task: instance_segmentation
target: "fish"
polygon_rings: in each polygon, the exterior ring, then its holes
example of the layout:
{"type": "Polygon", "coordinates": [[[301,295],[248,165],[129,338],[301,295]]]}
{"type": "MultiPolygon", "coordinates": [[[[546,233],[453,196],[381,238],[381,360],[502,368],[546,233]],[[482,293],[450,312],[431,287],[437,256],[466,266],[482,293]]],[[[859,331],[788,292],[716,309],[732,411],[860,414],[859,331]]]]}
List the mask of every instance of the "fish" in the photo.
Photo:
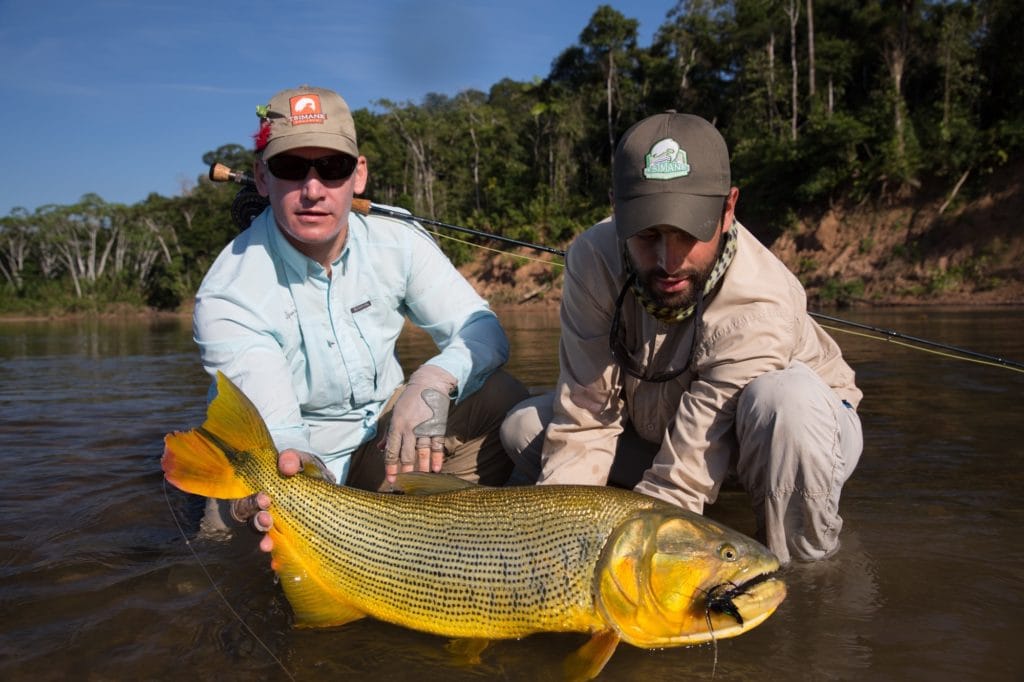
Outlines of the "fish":
{"type": "Polygon", "coordinates": [[[563,673],[567,679],[591,680],[600,673],[620,642],[646,649],[695,645],[742,634],[766,621],[787,595],[777,558],[761,544],[710,519],[638,492],[602,486],[568,485],[490,487],[435,473],[401,474],[398,481],[404,494],[365,491],[304,475],[282,476],[277,469],[278,452],[257,409],[238,387],[218,371],[215,394],[200,428],[167,434],[161,462],[166,481],[184,492],[230,500],[265,491],[271,497],[271,564],[292,611],[294,627],[335,627],[366,617],[452,639],[456,649],[481,651],[491,640],[516,639],[543,632],[579,632],[591,637],[565,660],[563,673]]]}

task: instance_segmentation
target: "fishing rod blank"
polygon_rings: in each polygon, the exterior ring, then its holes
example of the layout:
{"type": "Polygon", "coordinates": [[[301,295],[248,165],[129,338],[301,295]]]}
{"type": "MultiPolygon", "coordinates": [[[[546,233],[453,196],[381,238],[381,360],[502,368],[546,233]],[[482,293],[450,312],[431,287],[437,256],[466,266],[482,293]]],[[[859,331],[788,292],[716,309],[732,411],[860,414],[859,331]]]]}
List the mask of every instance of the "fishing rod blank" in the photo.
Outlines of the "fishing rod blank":
{"type": "MultiPolygon", "coordinates": [[[[240,229],[246,229],[253,218],[269,204],[266,198],[252,192],[255,187],[255,182],[252,176],[232,169],[220,163],[211,164],[208,177],[214,182],[235,182],[244,186],[236,197],[236,204],[232,208],[232,217],[240,229]],[[262,208],[256,209],[261,202],[262,208]]],[[[503,242],[509,244],[549,253],[564,257],[564,251],[466,227],[412,215],[406,212],[393,210],[372,202],[368,199],[354,198],[351,209],[360,214],[366,215],[371,213],[406,220],[414,220],[420,223],[439,227],[479,237],[503,242]]]]}
{"type": "MultiPolygon", "coordinates": [[[[538,251],[564,257],[567,252],[559,249],[518,240],[496,234],[426,218],[395,210],[373,203],[368,199],[354,198],[351,209],[363,215],[371,213],[406,220],[414,220],[418,222],[538,251]]],[[[222,164],[211,164],[209,178],[216,182],[235,182],[244,186],[239,192],[232,207],[232,217],[240,229],[245,229],[251,221],[268,203],[266,199],[255,192],[255,181],[250,175],[235,171],[222,164]]],[[[855,328],[865,329],[888,337],[957,353],[967,357],[977,358],[1009,368],[1024,372],[1024,364],[988,354],[981,353],[960,347],[903,334],[897,331],[879,328],[808,310],[809,315],[815,318],[855,328]]]]}

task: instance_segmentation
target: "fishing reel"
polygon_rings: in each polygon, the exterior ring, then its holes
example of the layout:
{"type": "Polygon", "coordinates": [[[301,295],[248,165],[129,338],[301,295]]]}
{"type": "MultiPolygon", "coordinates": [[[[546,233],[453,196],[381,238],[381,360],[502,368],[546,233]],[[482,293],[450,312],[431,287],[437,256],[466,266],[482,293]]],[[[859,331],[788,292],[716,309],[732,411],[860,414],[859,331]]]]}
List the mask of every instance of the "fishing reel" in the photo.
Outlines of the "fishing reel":
{"type": "Polygon", "coordinates": [[[216,182],[233,182],[243,185],[232,202],[231,215],[233,221],[240,231],[248,228],[252,221],[270,205],[268,199],[260,194],[256,188],[254,179],[248,174],[234,171],[220,163],[215,163],[210,166],[209,175],[210,180],[216,182]]]}

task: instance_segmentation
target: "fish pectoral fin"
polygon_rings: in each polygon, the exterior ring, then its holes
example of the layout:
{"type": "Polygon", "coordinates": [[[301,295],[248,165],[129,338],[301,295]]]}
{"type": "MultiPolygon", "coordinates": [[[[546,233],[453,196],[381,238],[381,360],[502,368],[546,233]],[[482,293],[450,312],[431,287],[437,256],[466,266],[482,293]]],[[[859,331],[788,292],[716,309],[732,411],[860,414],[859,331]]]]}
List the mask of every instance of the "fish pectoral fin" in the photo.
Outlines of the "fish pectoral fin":
{"type": "Polygon", "coordinates": [[[620,640],[619,635],[613,630],[603,630],[593,634],[590,640],[566,658],[563,664],[564,680],[575,682],[594,679],[602,670],[614,652],[620,640]]]}
{"type": "Polygon", "coordinates": [[[274,543],[272,553],[272,567],[277,574],[282,588],[295,616],[295,627],[320,627],[339,626],[366,616],[365,612],[353,605],[342,591],[322,578],[315,564],[308,562],[298,550],[293,539],[296,535],[275,515],[274,526],[269,533],[274,543]]]}
{"type": "Polygon", "coordinates": [[[481,654],[490,644],[492,640],[480,638],[460,638],[458,639],[452,639],[446,646],[446,650],[454,655],[455,663],[459,665],[467,665],[465,666],[477,665],[481,663],[481,654]]]}
{"type": "Polygon", "coordinates": [[[408,472],[398,474],[396,479],[397,487],[403,492],[410,495],[429,495],[456,491],[481,486],[449,474],[418,472],[408,472]]]}

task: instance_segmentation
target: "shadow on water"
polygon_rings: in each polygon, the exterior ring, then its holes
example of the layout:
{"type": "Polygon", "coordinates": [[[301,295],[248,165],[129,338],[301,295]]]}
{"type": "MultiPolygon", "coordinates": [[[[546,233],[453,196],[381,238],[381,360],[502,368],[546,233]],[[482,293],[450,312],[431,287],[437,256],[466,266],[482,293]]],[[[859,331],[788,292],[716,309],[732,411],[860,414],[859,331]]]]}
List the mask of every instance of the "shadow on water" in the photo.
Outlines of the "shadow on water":
{"type": "MultiPolygon", "coordinates": [[[[0,482],[0,613],[0,677],[6,680],[195,678],[461,680],[555,680],[563,657],[586,639],[580,635],[543,635],[491,645],[478,666],[462,665],[445,650],[443,639],[367,620],[333,630],[292,629],[291,614],[264,556],[254,547],[255,535],[240,533],[228,541],[184,540],[174,521],[178,519],[191,537],[201,512],[198,500],[163,485],[159,465],[163,434],[202,422],[208,381],[199,368],[187,321],[84,321],[7,324],[0,326],[0,449],[8,462],[0,482]]],[[[649,652],[622,645],[602,674],[602,680],[753,679],[1015,680],[1024,678],[1024,654],[1016,641],[1024,630],[1024,496],[1024,420],[1021,409],[1024,375],[931,355],[836,331],[866,396],[860,411],[865,428],[865,453],[841,501],[845,523],[842,552],[828,561],[786,569],[789,596],[772,619],[748,634],[712,646],[649,652]]],[[[1024,359],[1024,311],[888,310],[849,314],[850,319],[1013,358],[1024,359]]],[[[509,370],[537,391],[552,386],[557,375],[558,311],[501,313],[513,347],[509,370]]],[[[707,513],[744,532],[753,530],[744,492],[729,489],[707,513]]],[[[399,347],[408,368],[431,354],[429,339],[410,332],[399,347]]]]}

